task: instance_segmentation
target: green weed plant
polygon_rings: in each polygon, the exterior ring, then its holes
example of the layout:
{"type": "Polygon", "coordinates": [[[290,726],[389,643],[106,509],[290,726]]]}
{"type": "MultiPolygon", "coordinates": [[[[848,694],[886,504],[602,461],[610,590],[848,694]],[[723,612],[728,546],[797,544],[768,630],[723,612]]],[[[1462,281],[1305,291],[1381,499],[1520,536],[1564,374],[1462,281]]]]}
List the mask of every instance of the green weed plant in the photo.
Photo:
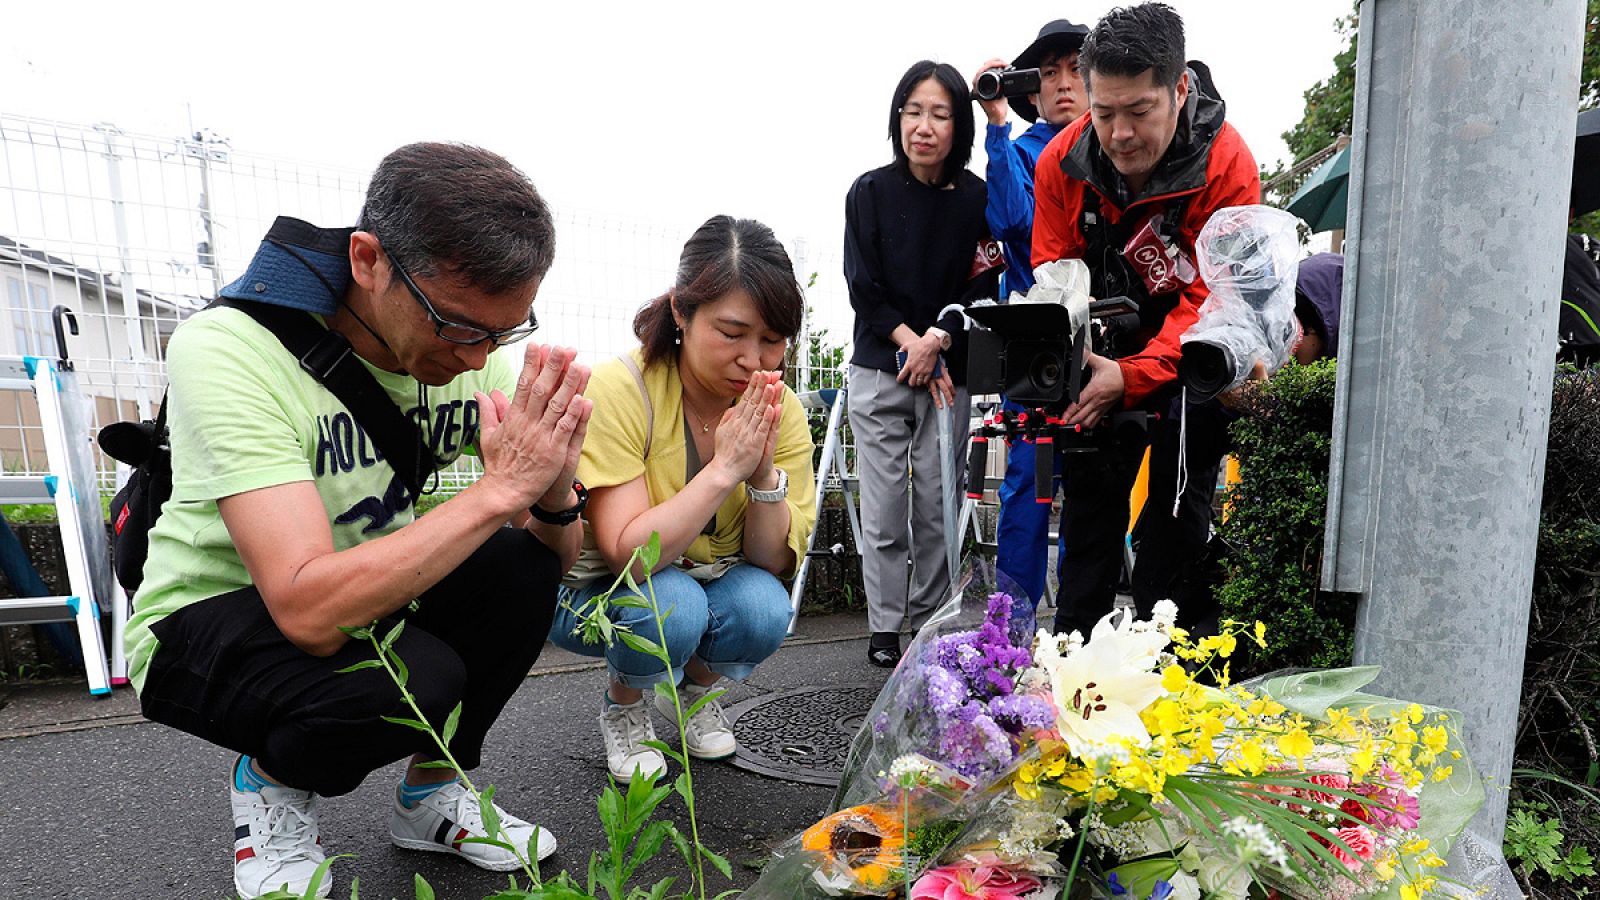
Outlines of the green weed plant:
{"type": "MultiPolygon", "coordinates": [[[[520,872],[510,874],[508,888],[487,896],[488,900],[706,900],[705,862],[731,880],[730,862],[700,842],[690,757],[658,740],[649,744],[680,764],[682,771],[671,787],[657,785],[657,776],[637,777],[622,791],[613,779],[596,801],[607,848],[592,854],[582,881],[565,870],[548,879],[541,878],[536,859],[537,831],[524,848],[512,845],[492,803],[495,787],[478,788],[456,761],[449,747],[463,710],[459,702],[439,730],[428,722],[408,688],[409,670],[393,647],[405,626],[403,619],[380,635],[378,623],[343,629],[351,638],[371,644],[376,657],[339,670],[343,673],[382,667],[398,687],[411,716],[385,717],[386,721],[423,732],[431,738],[441,758],[423,766],[451,769],[480,806],[488,837],[467,837],[464,842],[485,843],[514,853],[520,864],[520,872]],[[687,889],[673,891],[681,879],[671,875],[646,886],[633,883],[640,869],[671,843],[689,870],[687,889]],[[653,818],[658,806],[675,792],[684,800],[691,832],[687,837],[670,821],[653,818]]],[[[647,544],[636,549],[609,590],[591,599],[578,613],[578,631],[587,643],[609,643],[618,639],[632,649],[656,657],[670,673],[672,664],[665,648],[664,618],[656,599],[650,575],[660,560],[660,534],[653,534],[647,544]],[[648,609],[657,627],[656,641],[614,625],[606,614],[610,605],[648,609]],[[636,563],[645,575],[642,589],[632,573],[636,563]],[[617,594],[624,583],[631,593],[617,594]]],[[[712,692],[686,708],[671,677],[656,684],[655,689],[673,702],[681,748],[688,717],[723,692],[712,692]]],[[[260,900],[312,900],[335,862],[345,856],[334,856],[322,863],[303,895],[278,890],[260,900]]],[[[414,876],[415,900],[435,900],[433,887],[420,874],[414,876]]],[[[359,900],[359,879],[351,879],[349,900],[359,900]]],[[[738,892],[729,890],[715,896],[720,900],[738,892]]]]}

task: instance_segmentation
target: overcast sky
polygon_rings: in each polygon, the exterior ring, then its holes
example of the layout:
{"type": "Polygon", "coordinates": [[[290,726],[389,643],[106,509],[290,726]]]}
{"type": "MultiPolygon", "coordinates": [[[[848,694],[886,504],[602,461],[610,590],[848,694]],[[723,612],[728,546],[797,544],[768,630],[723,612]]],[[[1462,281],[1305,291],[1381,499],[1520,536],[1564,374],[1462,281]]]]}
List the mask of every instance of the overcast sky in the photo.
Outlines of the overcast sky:
{"type": "MultiPolygon", "coordinates": [[[[1112,3],[969,2],[965,3],[560,2],[556,3],[86,3],[57,0],[8,5],[0,38],[0,110],[71,122],[112,122],[128,132],[178,135],[192,122],[227,137],[237,150],[368,171],[387,150],[416,139],[462,140],[497,150],[522,167],[557,207],[691,226],[718,212],[756,216],[787,236],[802,235],[832,251],[841,236],[843,196],[855,176],[890,159],[885,129],[891,90],[906,65],[923,56],[952,63],[969,75],[989,56],[1014,57],[1052,17],[1091,23],[1112,3]]],[[[1304,90],[1328,74],[1339,45],[1333,21],[1351,10],[1350,0],[1173,0],[1187,23],[1189,56],[1209,62],[1234,122],[1263,163],[1287,154],[1278,135],[1301,118],[1304,90]]]]}

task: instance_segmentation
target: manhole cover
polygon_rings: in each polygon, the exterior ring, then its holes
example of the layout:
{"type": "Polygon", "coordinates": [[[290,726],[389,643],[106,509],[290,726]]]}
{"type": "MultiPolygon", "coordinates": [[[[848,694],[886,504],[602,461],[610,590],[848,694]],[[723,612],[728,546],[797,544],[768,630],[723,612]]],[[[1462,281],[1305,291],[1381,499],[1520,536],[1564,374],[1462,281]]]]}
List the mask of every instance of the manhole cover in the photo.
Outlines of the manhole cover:
{"type": "Polygon", "coordinates": [[[727,708],[739,746],[733,762],[738,767],[774,778],[806,784],[837,786],[851,744],[880,688],[868,683],[809,687],[760,696],[727,708]]]}

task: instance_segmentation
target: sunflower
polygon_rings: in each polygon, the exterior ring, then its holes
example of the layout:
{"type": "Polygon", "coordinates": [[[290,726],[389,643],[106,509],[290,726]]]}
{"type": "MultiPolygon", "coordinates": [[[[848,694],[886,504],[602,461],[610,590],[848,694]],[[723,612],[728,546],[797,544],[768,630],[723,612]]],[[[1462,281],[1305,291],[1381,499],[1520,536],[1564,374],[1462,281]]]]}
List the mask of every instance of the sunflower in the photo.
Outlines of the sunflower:
{"type": "Polygon", "coordinates": [[[834,812],[802,833],[801,843],[804,849],[822,854],[828,861],[849,876],[861,890],[881,891],[898,877],[902,865],[905,834],[897,811],[869,803],[834,812]]]}

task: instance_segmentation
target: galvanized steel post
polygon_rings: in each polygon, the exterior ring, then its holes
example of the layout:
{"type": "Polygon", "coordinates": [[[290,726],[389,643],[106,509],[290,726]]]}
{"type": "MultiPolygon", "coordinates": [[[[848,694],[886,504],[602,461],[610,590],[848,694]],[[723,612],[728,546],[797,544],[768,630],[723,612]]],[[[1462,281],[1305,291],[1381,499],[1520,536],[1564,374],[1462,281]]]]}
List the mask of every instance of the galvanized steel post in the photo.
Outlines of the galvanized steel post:
{"type": "Polygon", "coordinates": [[[1361,593],[1355,660],[1385,667],[1375,691],[1462,710],[1467,747],[1488,783],[1489,800],[1469,829],[1497,855],[1504,824],[1526,636],[1543,474],[1583,30],[1584,0],[1455,0],[1362,0],[1360,22],[1347,262],[1323,587],[1361,593]]]}

